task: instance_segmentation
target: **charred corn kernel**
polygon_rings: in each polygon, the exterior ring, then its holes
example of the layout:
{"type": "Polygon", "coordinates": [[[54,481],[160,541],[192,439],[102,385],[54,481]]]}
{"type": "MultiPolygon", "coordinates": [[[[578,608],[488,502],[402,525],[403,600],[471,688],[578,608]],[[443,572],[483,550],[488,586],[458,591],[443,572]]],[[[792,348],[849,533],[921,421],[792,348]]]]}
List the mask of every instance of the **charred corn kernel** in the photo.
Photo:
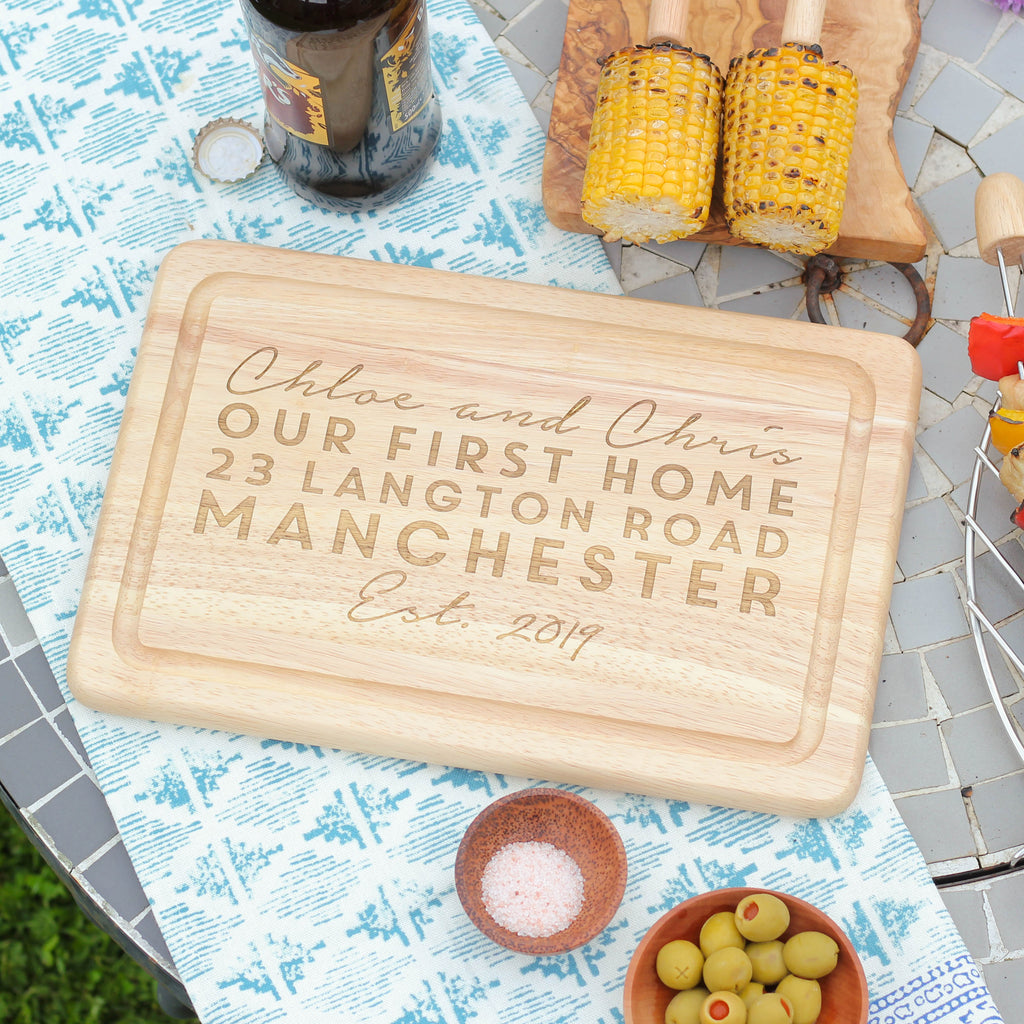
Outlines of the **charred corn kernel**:
{"type": "Polygon", "coordinates": [[[843,210],[859,93],[855,75],[847,66],[823,60],[820,47],[789,43],[779,47],[758,49],[732,60],[727,76],[723,104],[723,189],[726,218],[731,234],[774,250],[810,255],[828,248],[836,241],[843,210]]]}
{"type": "Polygon", "coordinates": [[[595,105],[582,193],[582,216],[586,222],[602,230],[607,241],[619,240],[664,242],[692,235],[707,222],[715,173],[723,77],[708,57],[669,43],[631,47],[612,53],[604,62],[595,105]]]}

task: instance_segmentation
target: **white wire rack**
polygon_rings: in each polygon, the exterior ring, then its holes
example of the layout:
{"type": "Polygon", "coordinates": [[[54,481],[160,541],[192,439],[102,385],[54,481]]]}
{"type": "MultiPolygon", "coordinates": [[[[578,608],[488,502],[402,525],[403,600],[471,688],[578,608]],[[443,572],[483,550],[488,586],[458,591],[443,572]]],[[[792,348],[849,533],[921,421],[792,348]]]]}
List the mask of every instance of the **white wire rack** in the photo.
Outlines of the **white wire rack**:
{"type": "Polygon", "coordinates": [[[984,567],[986,572],[1005,574],[1007,585],[1020,594],[1024,606],[1024,580],[999,549],[995,540],[989,536],[978,522],[979,503],[984,475],[991,472],[997,480],[1000,472],[987,453],[990,432],[987,426],[981,443],[975,450],[975,458],[968,499],[966,517],[965,579],[967,592],[966,609],[984,678],[999,720],[1022,762],[1024,762],[1024,740],[1021,728],[1008,710],[999,691],[990,656],[990,647],[985,641],[989,637],[1024,678],[1024,662],[982,607],[979,570],[976,557],[986,550],[992,555],[992,561],[984,567]]]}
{"type": "MultiPolygon", "coordinates": [[[[980,444],[975,450],[975,459],[967,504],[965,550],[966,610],[985,681],[998,717],[1019,758],[1024,762],[1024,732],[1005,705],[996,682],[986,638],[990,638],[1023,678],[1024,662],[981,606],[978,554],[988,550],[993,560],[985,570],[1005,574],[1005,582],[1015,593],[1019,593],[1024,607],[1024,580],[979,523],[979,505],[985,473],[991,473],[998,480],[1000,471],[987,454],[991,431],[987,425],[980,444]]],[[[1001,248],[995,248],[1007,315],[1013,316],[1014,302],[1006,266],[1001,248]]],[[[1024,378],[1024,363],[1018,363],[1019,370],[1024,378]]],[[[998,396],[993,409],[999,409],[998,396]]]]}

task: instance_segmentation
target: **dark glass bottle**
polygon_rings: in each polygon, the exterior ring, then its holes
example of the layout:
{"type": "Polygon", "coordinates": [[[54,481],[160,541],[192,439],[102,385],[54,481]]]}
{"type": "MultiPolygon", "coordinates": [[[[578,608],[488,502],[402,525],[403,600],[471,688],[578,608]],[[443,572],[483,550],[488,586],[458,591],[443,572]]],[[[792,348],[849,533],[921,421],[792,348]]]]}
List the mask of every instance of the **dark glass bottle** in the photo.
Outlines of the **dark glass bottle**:
{"type": "Polygon", "coordinates": [[[387,203],[406,195],[421,179],[441,132],[441,113],[432,84],[425,0],[240,0],[266,105],[265,141],[268,151],[293,189],[302,197],[329,209],[351,210],[365,206],[367,197],[387,203]]]}

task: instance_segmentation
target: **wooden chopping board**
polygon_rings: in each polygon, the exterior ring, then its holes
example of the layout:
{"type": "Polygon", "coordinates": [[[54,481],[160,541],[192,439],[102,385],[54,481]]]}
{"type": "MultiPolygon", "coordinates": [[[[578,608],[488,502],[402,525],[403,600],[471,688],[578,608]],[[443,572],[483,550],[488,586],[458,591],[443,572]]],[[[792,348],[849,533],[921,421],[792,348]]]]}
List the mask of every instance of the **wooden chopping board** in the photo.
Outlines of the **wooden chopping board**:
{"type": "Polygon", "coordinates": [[[794,814],[832,813],[851,801],[863,768],[916,418],[921,368],[914,349],[891,336],[377,263],[210,241],[174,249],[160,269],[126,405],[72,642],[68,670],[71,689],[87,705],[116,713],[532,777],[794,814]]]}
{"type": "MultiPolygon", "coordinates": [[[[921,40],[917,0],[861,0],[857,3],[833,2],[827,7],[821,38],[823,54],[854,69],[859,81],[859,109],[849,173],[847,197],[839,237],[829,253],[848,257],[910,263],[923,258],[926,245],[925,226],[904,178],[892,134],[893,119],[921,40]]],[[[597,234],[580,216],[580,201],[592,117],[600,71],[597,60],[618,48],[645,41],[648,0],[571,0],[547,139],[542,176],[544,206],[550,221],[564,230],[597,234]]],[[[779,44],[786,0],[691,0],[687,41],[694,50],[709,55],[725,75],[731,58],[757,47],[779,44]]],[[[741,244],[729,234],[725,223],[718,179],[708,226],[692,239],[723,244],[741,244]]]]}

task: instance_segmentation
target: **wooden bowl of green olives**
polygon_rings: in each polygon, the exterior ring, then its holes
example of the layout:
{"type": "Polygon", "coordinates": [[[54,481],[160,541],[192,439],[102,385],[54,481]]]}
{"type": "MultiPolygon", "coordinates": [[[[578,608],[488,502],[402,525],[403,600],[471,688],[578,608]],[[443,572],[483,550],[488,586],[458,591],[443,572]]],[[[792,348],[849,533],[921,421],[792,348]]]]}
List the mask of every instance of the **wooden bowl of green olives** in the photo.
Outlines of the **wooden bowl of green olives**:
{"type": "Polygon", "coordinates": [[[869,1008],[868,986],[862,964],[849,938],[825,913],[800,898],[766,889],[730,888],[711,891],[685,901],[661,916],[641,939],[628,966],[624,989],[624,1024],[867,1024],[869,1008]]]}

